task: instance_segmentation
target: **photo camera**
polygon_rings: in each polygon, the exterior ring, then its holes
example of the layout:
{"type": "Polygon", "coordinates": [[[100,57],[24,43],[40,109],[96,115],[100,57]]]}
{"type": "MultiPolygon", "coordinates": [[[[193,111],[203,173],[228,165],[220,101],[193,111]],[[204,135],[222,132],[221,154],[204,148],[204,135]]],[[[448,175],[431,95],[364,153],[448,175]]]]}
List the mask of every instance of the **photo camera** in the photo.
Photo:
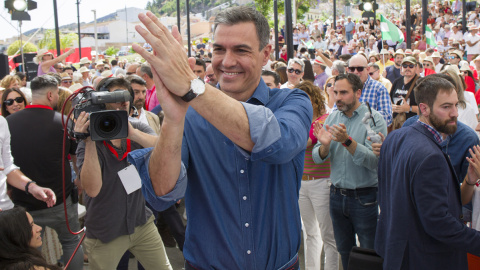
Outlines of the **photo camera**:
{"type": "Polygon", "coordinates": [[[89,134],[77,133],[73,132],[73,126],[70,130],[74,137],[78,139],[86,139],[89,135],[93,141],[111,140],[115,139],[126,138],[128,135],[128,112],[119,110],[106,110],[106,103],[114,103],[131,101],[132,98],[129,92],[125,90],[119,90],[111,92],[105,91],[101,91],[87,90],[86,92],[75,97],[72,102],[74,119],[76,120],[80,114],[80,113],[84,111],[90,114],[89,117],[90,121],[89,134]]]}

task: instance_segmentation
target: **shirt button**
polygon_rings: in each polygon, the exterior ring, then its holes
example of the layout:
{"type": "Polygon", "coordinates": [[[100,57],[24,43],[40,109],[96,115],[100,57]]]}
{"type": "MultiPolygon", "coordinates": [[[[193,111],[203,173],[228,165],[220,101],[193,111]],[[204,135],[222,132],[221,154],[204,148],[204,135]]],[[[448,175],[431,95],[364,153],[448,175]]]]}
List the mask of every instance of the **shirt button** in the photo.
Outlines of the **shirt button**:
{"type": "Polygon", "coordinates": [[[247,196],[243,196],[243,200],[247,200],[247,196]]]}
{"type": "Polygon", "coordinates": [[[247,254],[251,254],[251,251],[249,250],[247,250],[247,254]]]}
{"type": "Polygon", "coordinates": [[[249,223],[245,223],[245,227],[249,228],[247,227],[249,227],[249,223]]]}
{"type": "Polygon", "coordinates": [[[241,172],[243,175],[244,171],[245,170],[240,170],[240,174],[241,172]]]}

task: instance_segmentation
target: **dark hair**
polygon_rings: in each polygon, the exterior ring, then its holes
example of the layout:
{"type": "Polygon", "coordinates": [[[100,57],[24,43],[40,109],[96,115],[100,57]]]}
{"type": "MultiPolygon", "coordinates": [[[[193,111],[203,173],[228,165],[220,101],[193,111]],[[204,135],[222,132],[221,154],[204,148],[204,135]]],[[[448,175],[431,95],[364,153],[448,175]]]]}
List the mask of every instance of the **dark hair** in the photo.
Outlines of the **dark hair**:
{"type": "Polygon", "coordinates": [[[131,84],[133,83],[141,85],[146,86],[146,81],[144,79],[137,75],[129,75],[125,77],[125,80],[127,80],[127,82],[131,84]]]}
{"type": "Polygon", "coordinates": [[[7,106],[4,103],[4,102],[9,94],[12,92],[16,92],[21,95],[20,96],[24,98],[24,105],[27,106],[27,101],[25,96],[22,91],[17,88],[9,88],[4,91],[1,98],[1,104],[0,102],[1,108],[1,115],[5,117],[9,116],[10,114],[6,109],[7,106]]]}
{"type": "Polygon", "coordinates": [[[313,106],[317,111],[319,115],[323,115],[325,112],[325,97],[321,94],[321,90],[320,88],[309,81],[302,81],[302,82],[296,85],[295,88],[302,90],[308,94],[311,100],[313,106]]]}
{"type": "Polygon", "coordinates": [[[343,54],[339,56],[338,59],[342,60],[342,61],[346,62],[352,58],[352,55],[350,54],[343,54]]]}
{"type": "Polygon", "coordinates": [[[259,12],[253,8],[245,6],[238,6],[234,7],[228,8],[222,11],[215,17],[214,24],[214,34],[219,24],[231,25],[230,26],[240,23],[247,22],[251,22],[255,25],[256,29],[257,36],[259,41],[259,50],[262,50],[267,45],[269,41],[269,37],[270,27],[268,22],[266,18],[259,12]]]}
{"type": "MultiPolygon", "coordinates": [[[[449,93],[454,90],[455,81],[447,75],[443,74],[432,74],[418,80],[414,89],[415,100],[417,104],[423,103],[428,105],[432,109],[433,105],[439,92],[445,92],[449,93]]],[[[421,112],[419,109],[419,115],[421,112]]]]}
{"type": "Polygon", "coordinates": [[[140,67],[140,72],[144,74],[147,74],[148,77],[152,79],[153,78],[153,74],[151,70],[151,67],[147,64],[142,64],[140,67]]]}
{"type": "Polygon", "coordinates": [[[312,65],[310,61],[308,60],[303,60],[304,62],[304,71],[303,80],[308,80],[312,82],[315,80],[315,76],[314,74],[312,65]]]}
{"type": "Polygon", "coordinates": [[[73,72],[73,67],[69,66],[65,66],[63,69],[64,73],[66,70],[72,70],[73,72]]]}
{"type": "Polygon", "coordinates": [[[22,72],[16,72],[15,76],[16,75],[20,80],[23,80],[26,76],[26,74],[22,72]]]}
{"type": "Polygon", "coordinates": [[[340,74],[335,77],[334,82],[336,82],[340,80],[346,79],[351,86],[354,93],[359,90],[362,91],[363,87],[363,84],[359,76],[355,74],[351,73],[347,73],[343,74],[340,74]]]}
{"type": "Polygon", "coordinates": [[[264,76],[272,76],[274,79],[275,86],[279,86],[277,85],[280,84],[280,77],[277,73],[272,71],[264,70],[261,75],[264,76]]]}
{"type": "Polygon", "coordinates": [[[199,58],[194,59],[196,60],[195,65],[201,66],[203,67],[203,71],[206,71],[206,66],[205,61],[199,58]]]}
{"type": "Polygon", "coordinates": [[[47,75],[52,76],[57,82],[57,86],[60,86],[61,84],[62,79],[60,75],[58,73],[50,72],[45,75],[47,75]]]}
{"type": "Polygon", "coordinates": [[[118,64],[118,61],[115,59],[114,58],[111,62],[111,66],[112,65],[114,66],[118,64]]]}
{"type": "Polygon", "coordinates": [[[18,269],[27,270],[33,269],[36,267],[43,267],[50,270],[62,269],[57,266],[48,264],[39,250],[30,246],[30,242],[33,236],[31,224],[29,223],[25,208],[17,207],[9,210],[0,211],[0,269],[14,270],[18,269]]]}
{"type": "Polygon", "coordinates": [[[32,95],[33,94],[37,91],[42,90],[53,88],[57,88],[58,86],[58,81],[55,77],[48,75],[43,75],[41,76],[35,77],[31,82],[30,87],[32,91],[32,95]]]}
{"type": "Polygon", "coordinates": [[[280,83],[283,84],[287,82],[288,80],[287,72],[287,68],[286,66],[283,66],[279,67],[274,71],[279,75],[280,79],[280,83]]]}
{"type": "Polygon", "coordinates": [[[113,88],[117,88],[118,87],[126,90],[130,92],[131,88],[130,84],[126,79],[122,78],[108,77],[110,78],[105,78],[103,79],[98,83],[96,91],[108,91],[113,88]]]}

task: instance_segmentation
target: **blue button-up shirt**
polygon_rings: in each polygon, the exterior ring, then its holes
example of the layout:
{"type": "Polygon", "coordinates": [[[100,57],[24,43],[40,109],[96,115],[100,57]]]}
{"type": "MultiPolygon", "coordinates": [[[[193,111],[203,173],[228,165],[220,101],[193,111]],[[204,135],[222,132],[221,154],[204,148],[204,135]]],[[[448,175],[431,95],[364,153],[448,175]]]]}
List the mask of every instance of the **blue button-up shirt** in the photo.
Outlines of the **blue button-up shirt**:
{"type": "Polygon", "coordinates": [[[390,96],[387,90],[384,85],[368,76],[368,78],[364,84],[361,97],[360,96],[360,102],[364,104],[367,100],[372,108],[381,113],[388,127],[392,122],[392,106],[390,96]]]}
{"type": "Polygon", "coordinates": [[[255,145],[251,153],[240,148],[191,108],[187,111],[182,149],[182,168],[179,180],[172,192],[162,197],[155,196],[148,173],[149,150],[136,151],[130,154],[129,159],[137,168],[141,176],[143,185],[142,189],[148,202],[156,208],[162,210],[178,198],[188,179],[185,195],[188,223],[183,253],[186,260],[199,269],[280,269],[293,263],[299,248],[301,239],[301,226],[298,201],[306,145],[313,112],[310,100],[304,92],[297,89],[291,90],[269,89],[262,80],[250,99],[243,103],[249,121],[251,138],[255,145]]]}

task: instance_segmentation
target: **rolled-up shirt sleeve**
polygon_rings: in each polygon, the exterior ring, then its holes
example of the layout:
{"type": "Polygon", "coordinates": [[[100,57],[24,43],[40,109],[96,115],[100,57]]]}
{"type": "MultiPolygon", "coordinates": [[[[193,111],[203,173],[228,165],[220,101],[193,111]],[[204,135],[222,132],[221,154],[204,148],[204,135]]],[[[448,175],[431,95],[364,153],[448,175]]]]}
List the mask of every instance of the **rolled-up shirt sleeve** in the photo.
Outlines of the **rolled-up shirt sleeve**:
{"type": "Polygon", "coordinates": [[[148,166],[153,148],[146,148],[133,151],[128,154],[128,161],[133,165],[134,165],[139,173],[142,183],[142,192],[144,196],[146,201],[157,211],[162,211],[168,208],[180,199],[184,197],[187,185],[187,175],[185,166],[182,161],[180,174],[175,186],[172,191],[162,196],[157,196],[154,191],[149,172],[148,166]]]}
{"type": "Polygon", "coordinates": [[[259,160],[276,164],[280,164],[288,162],[301,151],[305,149],[307,143],[309,130],[311,123],[313,112],[310,100],[305,93],[297,89],[298,90],[291,90],[292,92],[284,101],[282,105],[274,112],[267,107],[246,103],[242,103],[245,109],[249,122],[251,138],[255,145],[251,153],[251,157],[252,161],[259,160]]]}

